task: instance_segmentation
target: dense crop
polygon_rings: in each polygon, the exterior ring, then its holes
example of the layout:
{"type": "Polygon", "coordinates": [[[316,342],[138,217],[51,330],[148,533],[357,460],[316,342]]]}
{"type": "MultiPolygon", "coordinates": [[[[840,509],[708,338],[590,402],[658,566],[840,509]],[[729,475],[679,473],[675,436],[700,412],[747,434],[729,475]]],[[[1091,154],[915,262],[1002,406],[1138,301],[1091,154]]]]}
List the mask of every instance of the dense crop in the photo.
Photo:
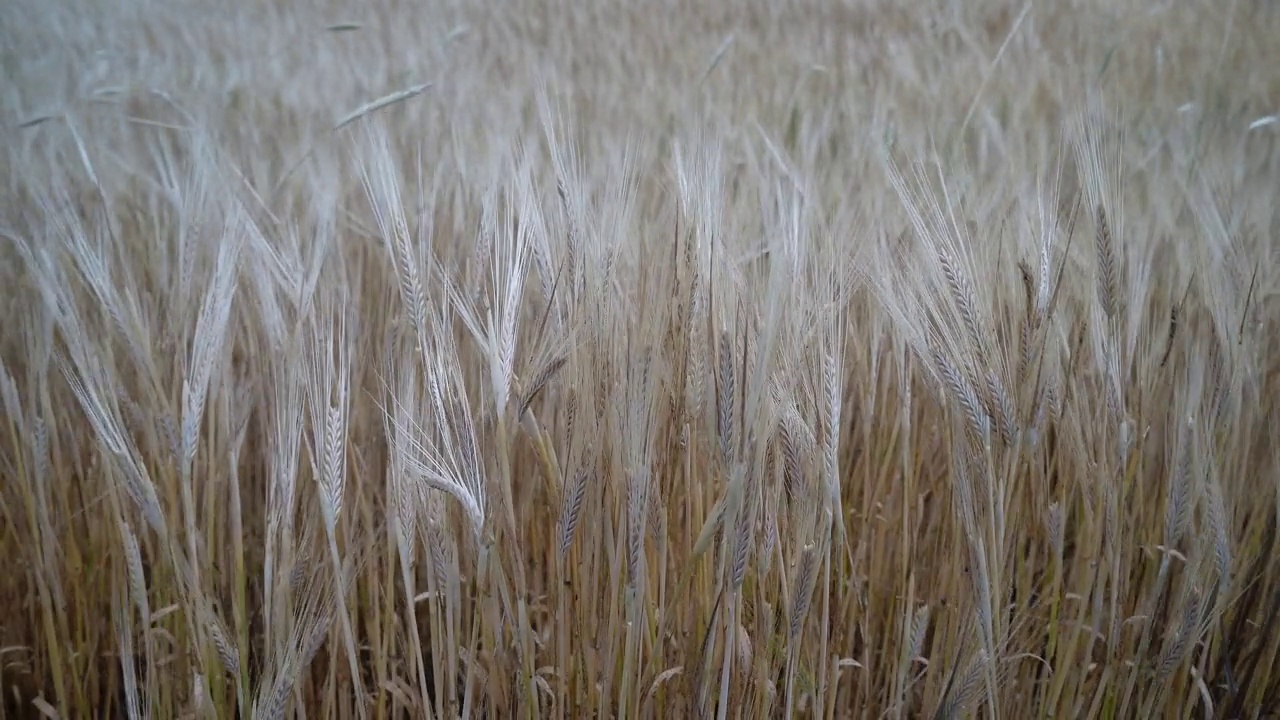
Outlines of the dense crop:
{"type": "Polygon", "coordinates": [[[627,2],[282,2],[10,0],[0,11],[0,329],[0,681],[4,717],[658,717],[1274,717],[1280,710],[1280,395],[1277,240],[1280,236],[1280,11],[1274,3],[1102,2],[627,2]]]}

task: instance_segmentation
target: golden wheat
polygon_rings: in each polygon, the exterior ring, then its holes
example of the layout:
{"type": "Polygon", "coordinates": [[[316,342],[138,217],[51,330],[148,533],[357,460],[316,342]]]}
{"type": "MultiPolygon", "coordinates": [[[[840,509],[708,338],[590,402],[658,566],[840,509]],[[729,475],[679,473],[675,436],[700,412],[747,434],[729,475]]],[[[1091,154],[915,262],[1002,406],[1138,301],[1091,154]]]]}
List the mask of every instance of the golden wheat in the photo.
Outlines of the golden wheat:
{"type": "Polygon", "coordinates": [[[557,2],[278,2],[13,0],[0,7],[0,309],[0,610],[0,718],[795,717],[1280,717],[1280,454],[1277,450],[1280,188],[1275,3],[1005,2],[557,2]]]}

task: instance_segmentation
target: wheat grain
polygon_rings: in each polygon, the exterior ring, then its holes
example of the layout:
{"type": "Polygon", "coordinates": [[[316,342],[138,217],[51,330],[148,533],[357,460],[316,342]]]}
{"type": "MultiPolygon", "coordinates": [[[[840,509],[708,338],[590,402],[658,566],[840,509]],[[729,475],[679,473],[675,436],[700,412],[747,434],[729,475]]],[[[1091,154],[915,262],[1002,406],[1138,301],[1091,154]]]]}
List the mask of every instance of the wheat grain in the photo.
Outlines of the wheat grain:
{"type": "Polygon", "coordinates": [[[386,0],[357,18],[260,0],[216,14],[197,3],[1,3],[0,187],[0,567],[5,665],[5,713],[68,717],[648,717],[737,716],[1018,717],[1246,715],[1275,683],[1273,482],[1277,371],[1273,103],[1257,70],[1280,17],[1257,3],[1232,6],[1224,41],[1206,49],[1198,8],[976,2],[902,7],[863,0],[811,12],[765,3],[553,7],[545,0],[514,0],[508,7],[386,0]]]}

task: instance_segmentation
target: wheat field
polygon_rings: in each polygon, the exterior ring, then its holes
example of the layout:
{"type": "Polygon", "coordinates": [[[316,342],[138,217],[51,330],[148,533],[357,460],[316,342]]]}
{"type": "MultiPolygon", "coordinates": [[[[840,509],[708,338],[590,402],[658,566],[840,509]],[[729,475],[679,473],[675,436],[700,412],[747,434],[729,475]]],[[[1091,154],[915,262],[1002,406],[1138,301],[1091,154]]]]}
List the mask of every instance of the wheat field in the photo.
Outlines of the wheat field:
{"type": "Polygon", "coordinates": [[[1280,6],[1267,0],[789,1],[338,0],[7,0],[0,16],[0,508],[0,718],[1053,718],[1280,718],[1280,256],[1280,6]]]}

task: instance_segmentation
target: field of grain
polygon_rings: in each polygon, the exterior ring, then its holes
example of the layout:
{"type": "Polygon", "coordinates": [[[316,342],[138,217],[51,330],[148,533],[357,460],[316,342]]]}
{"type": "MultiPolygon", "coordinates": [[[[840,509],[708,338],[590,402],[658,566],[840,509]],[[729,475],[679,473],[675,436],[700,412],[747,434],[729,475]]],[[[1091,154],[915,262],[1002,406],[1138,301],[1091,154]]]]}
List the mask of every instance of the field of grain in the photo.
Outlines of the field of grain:
{"type": "Polygon", "coordinates": [[[1280,718],[1280,118],[1280,6],[1268,0],[1179,0],[663,1],[7,0],[0,7],[0,718],[158,718],[1221,718],[1280,718]]]}

